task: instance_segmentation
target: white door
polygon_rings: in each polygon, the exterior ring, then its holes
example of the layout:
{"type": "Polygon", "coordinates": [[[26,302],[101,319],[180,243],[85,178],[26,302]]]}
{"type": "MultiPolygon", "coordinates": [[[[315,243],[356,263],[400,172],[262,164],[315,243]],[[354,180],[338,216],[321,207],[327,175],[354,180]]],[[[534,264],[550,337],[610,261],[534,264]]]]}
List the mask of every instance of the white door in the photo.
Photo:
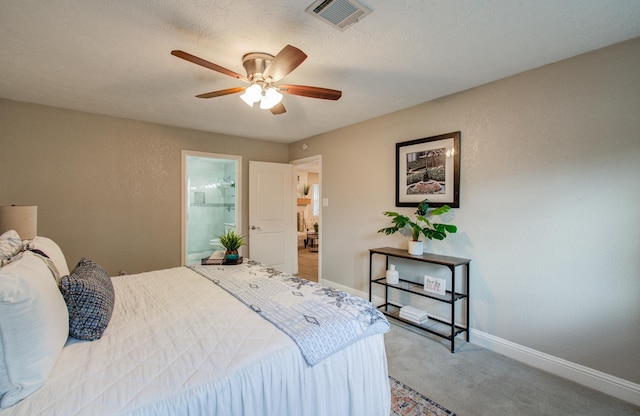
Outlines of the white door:
{"type": "Polygon", "coordinates": [[[285,164],[249,161],[249,257],[264,264],[271,266],[283,272],[293,274],[297,273],[297,264],[294,260],[296,253],[295,203],[294,165],[285,164]]]}

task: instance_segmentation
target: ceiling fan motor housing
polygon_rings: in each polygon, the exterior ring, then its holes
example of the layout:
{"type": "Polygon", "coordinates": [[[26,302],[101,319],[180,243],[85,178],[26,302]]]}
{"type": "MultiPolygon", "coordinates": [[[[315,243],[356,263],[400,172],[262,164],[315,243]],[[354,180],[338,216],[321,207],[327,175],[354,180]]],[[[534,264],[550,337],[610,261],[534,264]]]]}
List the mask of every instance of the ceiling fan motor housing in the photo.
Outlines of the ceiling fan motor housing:
{"type": "Polygon", "coordinates": [[[273,60],[274,56],[270,54],[259,52],[253,52],[244,55],[242,61],[247,74],[247,78],[251,81],[265,81],[262,75],[271,62],[273,60]]]}

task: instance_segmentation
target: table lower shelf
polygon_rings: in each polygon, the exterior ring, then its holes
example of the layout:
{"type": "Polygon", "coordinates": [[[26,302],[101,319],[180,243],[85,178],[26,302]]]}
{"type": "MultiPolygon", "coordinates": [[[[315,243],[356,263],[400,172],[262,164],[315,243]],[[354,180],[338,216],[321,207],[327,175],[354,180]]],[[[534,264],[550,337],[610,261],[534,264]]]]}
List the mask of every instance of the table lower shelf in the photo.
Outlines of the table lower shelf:
{"type": "Polygon", "coordinates": [[[382,313],[397,320],[412,326],[433,334],[451,341],[458,335],[467,331],[467,328],[456,324],[452,337],[452,329],[450,323],[434,317],[429,316],[428,320],[425,323],[421,324],[405,319],[399,316],[401,306],[391,303],[387,303],[376,307],[382,312],[382,313]]]}

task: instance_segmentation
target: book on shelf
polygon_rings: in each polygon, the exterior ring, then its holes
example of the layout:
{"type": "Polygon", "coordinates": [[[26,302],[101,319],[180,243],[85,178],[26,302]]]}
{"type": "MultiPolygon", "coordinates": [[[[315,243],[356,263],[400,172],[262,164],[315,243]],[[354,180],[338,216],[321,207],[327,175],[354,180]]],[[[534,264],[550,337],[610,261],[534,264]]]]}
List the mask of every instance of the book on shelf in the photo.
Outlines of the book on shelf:
{"type": "Polygon", "coordinates": [[[399,314],[401,318],[411,321],[415,323],[423,323],[428,320],[428,316],[427,312],[418,308],[408,305],[401,308],[399,314]]]}

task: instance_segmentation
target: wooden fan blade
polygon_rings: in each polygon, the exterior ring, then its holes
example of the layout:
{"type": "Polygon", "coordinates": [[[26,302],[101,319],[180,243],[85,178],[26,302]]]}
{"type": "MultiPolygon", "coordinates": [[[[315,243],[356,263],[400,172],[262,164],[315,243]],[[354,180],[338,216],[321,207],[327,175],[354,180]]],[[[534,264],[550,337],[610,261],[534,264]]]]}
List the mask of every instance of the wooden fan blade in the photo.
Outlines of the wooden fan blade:
{"type": "Polygon", "coordinates": [[[275,115],[282,114],[286,112],[286,110],[282,103],[279,103],[270,109],[271,113],[275,115]]]}
{"type": "Polygon", "coordinates": [[[198,98],[212,98],[242,92],[247,88],[241,87],[234,87],[236,88],[232,88],[221,90],[211,92],[202,94],[195,96],[198,98]]]}
{"type": "Polygon", "coordinates": [[[342,92],[338,90],[309,86],[296,85],[279,85],[278,88],[280,92],[288,94],[308,97],[315,98],[331,100],[337,100],[341,98],[342,92]]]}
{"type": "Polygon", "coordinates": [[[287,45],[278,53],[264,71],[263,77],[266,81],[270,77],[272,82],[276,82],[291,72],[301,64],[307,57],[307,55],[299,49],[290,45],[287,45]]]}
{"type": "Polygon", "coordinates": [[[249,82],[246,77],[235,72],[220,66],[188,53],[180,50],[174,50],[170,53],[175,56],[185,60],[204,67],[218,72],[228,76],[242,80],[246,82],[249,82]]]}

